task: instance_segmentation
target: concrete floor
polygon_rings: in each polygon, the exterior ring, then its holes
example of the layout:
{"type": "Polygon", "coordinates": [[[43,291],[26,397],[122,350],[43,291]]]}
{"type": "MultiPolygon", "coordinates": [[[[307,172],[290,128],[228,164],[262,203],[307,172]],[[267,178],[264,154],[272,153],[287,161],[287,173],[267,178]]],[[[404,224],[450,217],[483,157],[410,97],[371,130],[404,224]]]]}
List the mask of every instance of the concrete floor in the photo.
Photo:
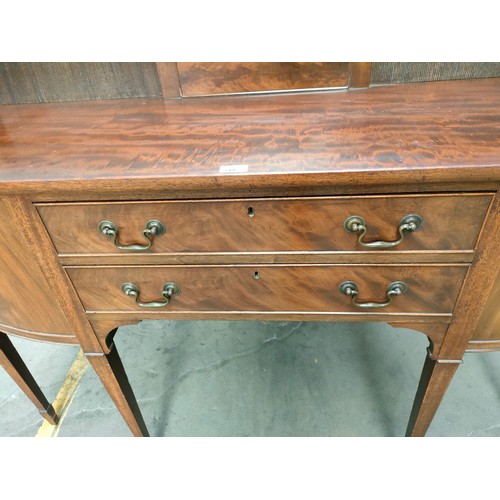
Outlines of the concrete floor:
{"type": "MultiPolygon", "coordinates": [[[[400,436],[404,433],[424,358],[427,339],[423,334],[378,323],[327,323],[154,321],[121,328],[114,339],[152,436],[400,436]]],[[[427,436],[500,436],[500,353],[466,354],[428,432],[427,436]]],[[[129,430],[91,368],[84,373],[57,429],[58,436],[130,436],[129,430]]],[[[79,348],[38,343],[11,337],[14,343],[50,401],[55,399],[79,348]]],[[[4,371],[0,369],[0,436],[36,436],[43,421],[30,402],[4,371]]]]}

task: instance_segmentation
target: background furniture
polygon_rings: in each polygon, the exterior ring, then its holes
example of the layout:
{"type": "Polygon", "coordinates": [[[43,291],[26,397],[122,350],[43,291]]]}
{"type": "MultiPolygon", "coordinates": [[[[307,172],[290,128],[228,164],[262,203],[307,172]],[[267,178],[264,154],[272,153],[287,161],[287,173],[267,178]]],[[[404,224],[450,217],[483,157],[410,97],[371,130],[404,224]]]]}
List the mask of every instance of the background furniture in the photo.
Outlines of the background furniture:
{"type": "Polygon", "coordinates": [[[308,88],[317,90],[359,88],[407,83],[462,79],[476,79],[490,77],[500,77],[500,63],[425,63],[386,62],[382,63],[301,63],[294,62],[274,63],[100,63],[0,63],[0,104],[40,103],[47,102],[126,98],[188,98],[192,96],[250,92],[298,90],[308,88]]]}

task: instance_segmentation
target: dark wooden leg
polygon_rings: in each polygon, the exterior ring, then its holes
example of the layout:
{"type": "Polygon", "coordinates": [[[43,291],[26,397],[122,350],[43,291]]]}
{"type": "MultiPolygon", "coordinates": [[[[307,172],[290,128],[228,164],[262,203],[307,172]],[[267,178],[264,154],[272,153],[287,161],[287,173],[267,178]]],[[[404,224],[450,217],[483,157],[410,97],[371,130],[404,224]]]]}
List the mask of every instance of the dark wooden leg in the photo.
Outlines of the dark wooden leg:
{"type": "Polygon", "coordinates": [[[149,434],[122,363],[116,348],[113,343],[109,354],[104,354],[86,353],[87,358],[92,366],[129,427],[134,435],[147,437],[149,434]]]}
{"type": "Polygon", "coordinates": [[[7,335],[0,331],[0,364],[28,397],[36,407],[41,415],[52,425],[56,425],[59,419],[51,404],[47,400],[25,364],[7,335]]]}
{"type": "Polygon", "coordinates": [[[408,425],[406,435],[415,437],[424,436],[453,377],[458,367],[461,363],[461,360],[437,360],[432,357],[429,349],[423,368],[408,425]]]}

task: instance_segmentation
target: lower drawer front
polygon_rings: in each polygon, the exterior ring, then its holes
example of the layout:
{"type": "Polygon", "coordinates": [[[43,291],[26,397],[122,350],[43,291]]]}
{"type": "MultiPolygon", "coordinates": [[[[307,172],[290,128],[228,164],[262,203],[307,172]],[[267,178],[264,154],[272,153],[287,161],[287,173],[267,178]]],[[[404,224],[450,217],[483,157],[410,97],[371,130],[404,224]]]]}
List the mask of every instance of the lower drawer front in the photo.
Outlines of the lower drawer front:
{"type": "Polygon", "coordinates": [[[67,271],[87,311],[107,311],[122,312],[135,311],[182,312],[195,311],[332,312],[345,312],[449,314],[452,310],[468,266],[454,265],[382,265],[378,266],[352,265],[320,265],[282,266],[278,265],[240,266],[220,266],[82,267],[66,267],[67,271]],[[394,282],[403,282],[408,286],[405,294],[391,297],[391,303],[385,307],[371,308],[362,308],[352,303],[352,297],[341,292],[338,287],[345,281],[355,282],[358,290],[357,302],[372,302],[383,303],[387,301],[387,286],[394,282]],[[138,305],[134,296],[125,294],[122,289],[125,283],[135,284],[138,292],[138,300],[143,303],[157,302],[158,307],[147,307],[138,305]],[[172,295],[168,306],[160,303],[166,300],[161,293],[167,283],[174,283],[180,288],[179,293],[172,295]]]}

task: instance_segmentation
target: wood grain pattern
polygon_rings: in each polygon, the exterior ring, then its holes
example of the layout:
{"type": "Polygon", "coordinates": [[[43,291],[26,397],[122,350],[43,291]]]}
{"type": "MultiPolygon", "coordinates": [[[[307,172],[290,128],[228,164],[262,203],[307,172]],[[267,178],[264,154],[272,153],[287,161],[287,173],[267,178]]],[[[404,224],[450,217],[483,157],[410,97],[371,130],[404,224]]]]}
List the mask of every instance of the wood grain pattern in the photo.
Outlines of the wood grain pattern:
{"type": "Polygon", "coordinates": [[[116,348],[113,346],[109,353],[99,356],[88,355],[87,359],[92,366],[105,388],[126,422],[134,436],[139,437],[147,437],[149,434],[128,378],[116,348]]]}
{"type": "Polygon", "coordinates": [[[500,271],[496,278],[495,283],[484,308],[480,316],[478,324],[472,337],[475,340],[489,340],[500,339],[500,271]]]}
{"type": "Polygon", "coordinates": [[[399,224],[404,217],[411,214],[418,214],[425,220],[422,228],[412,233],[407,233],[402,243],[386,252],[402,251],[441,250],[447,251],[472,250],[491,200],[492,195],[474,194],[456,195],[359,197],[279,199],[248,199],[244,200],[137,203],[68,204],[38,205],[38,210],[49,232],[59,254],[129,254],[114,247],[113,240],[105,237],[98,230],[99,221],[111,220],[118,227],[120,243],[126,245],[148,243],[142,234],[148,220],[155,219],[163,222],[167,229],[165,234],[154,239],[151,249],[138,254],[200,253],[205,252],[325,252],[360,251],[367,254],[371,251],[357,242],[358,235],[345,230],[343,225],[348,216],[357,215],[365,218],[368,229],[364,241],[397,241],[399,224]]]}
{"type": "MultiPolygon", "coordinates": [[[[176,63],[126,62],[117,63],[105,62],[71,62],[43,63],[0,63],[0,104],[33,103],[144,97],[180,97],[180,88],[176,63]]],[[[246,89],[257,90],[281,90],[302,88],[347,87],[348,78],[350,88],[367,87],[370,82],[370,63],[179,63],[185,70],[186,95],[209,92],[219,94],[223,88],[231,92],[239,92],[246,89]]],[[[500,77],[500,63],[490,62],[420,63],[385,62],[372,64],[374,85],[428,81],[500,77]]]]}
{"type": "Polygon", "coordinates": [[[237,62],[231,63],[203,62],[177,62],[182,92],[182,96],[193,96],[248,92],[279,91],[338,87],[343,88],[348,87],[349,63],[308,62],[304,63],[296,62],[237,62]]]}
{"type": "Polygon", "coordinates": [[[209,189],[224,190],[225,195],[236,189],[338,185],[386,185],[426,182],[491,182],[500,179],[498,140],[500,129],[500,79],[484,79],[472,85],[462,81],[374,88],[348,93],[327,93],[240,98],[177,100],[115,101],[42,105],[8,106],[0,107],[0,142],[2,149],[0,164],[0,191],[38,190],[53,191],[98,191],[111,198],[135,181],[135,189],[145,191],[209,189]],[[222,175],[220,168],[229,165],[248,165],[248,173],[222,175]]]}
{"type": "Polygon", "coordinates": [[[442,363],[437,360],[427,356],[425,360],[410,417],[406,433],[406,436],[419,437],[424,436],[460,363],[442,363]]]}
{"type": "Polygon", "coordinates": [[[162,300],[161,292],[165,283],[174,282],[180,286],[181,293],[173,297],[170,304],[159,311],[166,314],[170,311],[255,311],[281,312],[290,311],[349,312],[356,313],[373,312],[388,313],[449,314],[453,308],[455,300],[468,267],[464,266],[342,266],[331,265],[316,266],[216,266],[98,267],[71,267],[66,269],[87,311],[144,311],[135,302],[121,291],[122,283],[133,282],[140,288],[140,300],[145,302],[162,300]],[[386,288],[393,281],[404,281],[409,287],[409,293],[395,298],[389,307],[370,312],[353,306],[349,297],[340,293],[338,289],[340,284],[348,280],[356,282],[359,288],[359,300],[384,302],[386,298],[386,288]]]}
{"type": "Polygon", "coordinates": [[[181,96],[181,92],[177,64],[173,62],[165,62],[161,63],[156,63],[156,67],[162,92],[163,98],[178,98],[181,96]]]}
{"type": "Polygon", "coordinates": [[[151,97],[160,97],[162,94],[154,63],[147,63],[121,62],[117,63],[97,62],[33,62],[11,63],[0,63],[0,104],[39,103],[66,101],[80,101],[84,100],[151,97]]]}
{"type": "Polygon", "coordinates": [[[116,349],[110,349],[105,339],[101,339],[96,335],[86,317],[76,294],[68,277],[57,260],[56,252],[42,223],[35,208],[28,199],[17,196],[3,198],[4,204],[11,218],[17,221],[21,233],[32,255],[39,265],[50,289],[52,298],[59,307],[66,317],[85,354],[134,435],[139,436],[147,436],[148,432],[126,374],[116,349]]]}
{"type": "Polygon", "coordinates": [[[495,278],[500,269],[500,261],[498,257],[500,250],[500,199],[497,193],[486,222],[485,229],[482,233],[473,263],[467,275],[457,301],[452,319],[445,336],[438,348],[434,348],[431,355],[426,359],[419,384],[408,426],[407,435],[412,436],[423,436],[431,422],[461,360],[464,353],[469,349],[471,337],[476,330],[479,318],[495,282],[495,278]]]}
{"type": "MultiPolygon", "coordinates": [[[[99,353],[103,351],[103,347],[101,346],[85,316],[83,309],[66,274],[57,259],[55,249],[35,208],[28,199],[17,196],[3,197],[3,202],[9,218],[16,221],[17,234],[28,250],[28,253],[39,266],[45,280],[50,298],[63,314],[71,328],[72,333],[76,336],[84,352],[99,353]]],[[[38,293],[36,298],[39,299],[42,294],[38,293]]],[[[22,308],[22,303],[14,306],[22,308]]]]}
{"type": "Polygon", "coordinates": [[[370,84],[371,78],[371,63],[349,63],[349,88],[368,88],[370,84]]]}
{"type": "Polygon", "coordinates": [[[486,220],[485,227],[481,234],[472,265],[463,285],[454,310],[454,316],[440,350],[435,354],[438,359],[461,359],[479,325],[481,315],[496,284],[496,278],[500,271],[500,220],[500,196],[498,192],[495,197],[490,211],[486,220]]]}
{"type": "MultiPolygon", "coordinates": [[[[118,354],[109,344],[108,327],[146,319],[235,319],[387,321],[401,325],[415,325],[432,339],[432,357],[426,361],[407,432],[423,436],[464,352],[468,349],[500,269],[500,164],[498,160],[500,129],[500,78],[474,82],[452,82],[369,89],[346,93],[292,94],[270,97],[174,99],[10,106],[0,107],[0,189],[7,216],[41,270],[51,294],[132,431],[139,436],[147,433],[118,354]],[[379,264],[349,260],[355,255],[370,256],[359,248],[345,250],[357,237],[341,232],[333,239],[328,223],[352,207],[352,198],[366,209],[370,238],[390,238],[402,216],[395,208],[399,200],[421,201],[414,207],[426,210],[428,196],[410,195],[414,190],[436,196],[426,216],[433,231],[413,233],[405,242],[406,250],[373,253],[379,264]],[[167,207],[165,223],[174,236],[175,252],[167,245],[149,256],[172,257],[178,265],[153,265],[146,255],[126,256],[101,249],[95,216],[86,211],[88,207],[114,211],[125,241],[135,241],[152,208],[167,207]],[[337,288],[344,279],[358,282],[360,301],[384,301],[387,284],[401,279],[409,285],[409,294],[396,297],[390,306],[377,312],[358,309],[337,288]],[[121,291],[122,282],[136,281],[143,301],[159,300],[164,282],[176,281],[182,290],[164,310],[143,310],[121,291]],[[71,253],[59,257],[33,202],[98,200],[91,205],[37,205],[41,211],[50,209],[51,231],[71,253]],[[255,200],[255,196],[294,197],[338,193],[346,203],[321,211],[323,199],[289,200],[255,200]],[[242,258],[241,244],[253,250],[254,264],[208,265],[209,258],[223,258],[228,248],[234,259],[242,258]],[[96,239],[89,248],[81,240],[77,249],[63,231],[74,224],[96,239]],[[285,260],[303,252],[311,264],[264,264],[274,253],[285,260]],[[342,251],[345,264],[321,264],[313,259],[334,259],[333,252],[342,251]],[[181,258],[191,252],[200,261],[199,265],[184,265],[181,258]],[[145,210],[137,216],[128,210],[131,205],[145,210]],[[248,197],[255,215],[248,218],[248,197]],[[440,258],[450,264],[424,263],[440,258]],[[191,201],[160,203],[171,198],[191,201]],[[61,268],[71,258],[75,265],[61,268]],[[418,255],[423,262],[408,262],[418,255]],[[220,232],[219,241],[210,232],[220,232]],[[370,205],[374,198],[382,204],[370,205]]],[[[168,242],[169,232],[157,242],[168,242]]],[[[11,230],[2,241],[10,242],[11,230]]]]}
{"type": "Polygon", "coordinates": [[[30,249],[24,240],[17,222],[6,208],[4,201],[0,197],[0,239],[2,243],[0,273],[0,323],[5,331],[15,328],[21,334],[55,334],[61,337],[73,337],[72,329],[58,305],[54,302],[43,273],[38,264],[31,254],[30,249]]]}

